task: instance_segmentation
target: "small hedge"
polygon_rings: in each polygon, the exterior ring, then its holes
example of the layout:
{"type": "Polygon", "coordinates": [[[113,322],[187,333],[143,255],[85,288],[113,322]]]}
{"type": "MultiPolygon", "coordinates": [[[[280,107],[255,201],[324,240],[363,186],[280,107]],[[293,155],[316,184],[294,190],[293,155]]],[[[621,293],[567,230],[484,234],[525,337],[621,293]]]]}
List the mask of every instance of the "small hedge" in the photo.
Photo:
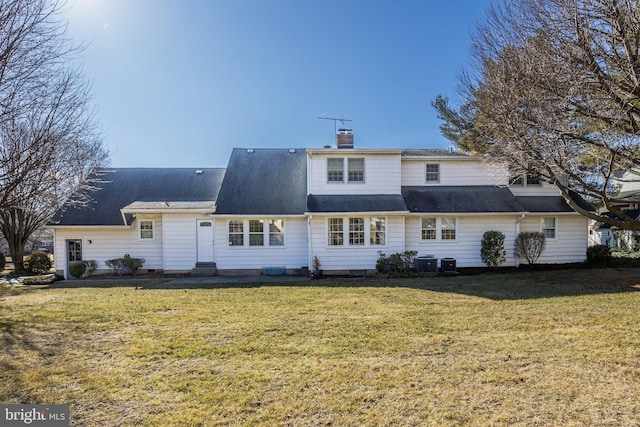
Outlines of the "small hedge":
{"type": "Polygon", "coordinates": [[[587,264],[594,266],[605,266],[609,264],[611,260],[611,248],[606,245],[596,245],[587,247],[586,256],[586,260],[587,264]]]}
{"type": "Polygon", "coordinates": [[[48,254],[44,252],[40,251],[35,251],[31,253],[28,259],[28,264],[27,271],[32,274],[41,274],[49,272],[52,266],[51,260],[48,254]]]}
{"type": "Polygon", "coordinates": [[[124,275],[128,274],[135,275],[138,269],[144,264],[145,260],[144,258],[132,258],[129,254],[125,254],[123,258],[119,258],[105,261],[106,265],[113,269],[116,274],[120,275],[124,275]]]}
{"type": "Polygon", "coordinates": [[[411,277],[416,275],[413,269],[414,265],[414,261],[418,251],[404,251],[406,252],[393,254],[387,257],[384,253],[379,252],[379,258],[376,264],[376,271],[381,274],[387,275],[393,277],[411,277]]]}
{"type": "Polygon", "coordinates": [[[69,274],[75,278],[81,278],[84,274],[86,270],[86,265],[84,262],[80,261],[81,262],[76,262],[69,265],[69,274]]]}

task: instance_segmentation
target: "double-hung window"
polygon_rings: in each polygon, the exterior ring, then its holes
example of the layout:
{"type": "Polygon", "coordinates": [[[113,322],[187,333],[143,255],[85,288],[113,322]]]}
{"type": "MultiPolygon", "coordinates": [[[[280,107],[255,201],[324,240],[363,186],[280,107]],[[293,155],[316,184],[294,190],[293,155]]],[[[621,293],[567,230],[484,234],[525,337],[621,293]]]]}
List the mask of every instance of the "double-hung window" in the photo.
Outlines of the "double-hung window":
{"type": "Polygon", "coordinates": [[[453,217],[433,217],[429,218],[427,217],[421,219],[421,239],[423,242],[430,241],[453,241],[457,239],[457,219],[453,217]]]}
{"type": "Polygon", "coordinates": [[[382,217],[354,217],[346,218],[338,217],[336,218],[329,218],[327,222],[328,239],[327,244],[330,246],[370,246],[386,245],[386,218],[382,217]]]}
{"type": "Polygon", "coordinates": [[[244,220],[230,220],[228,228],[229,234],[229,246],[244,246],[244,220]]]}
{"type": "Polygon", "coordinates": [[[541,229],[542,227],[542,232],[547,239],[555,239],[557,235],[556,221],[556,217],[546,217],[542,218],[541,229]]]}
{"type": "Polygon", "coordinates": [[[364,182],[365,168],[365,163],[364,158],[327,158],[327,182],[332,183],[360,183],[364,182]]]}
{"type": "Polygon", "coordinates": [[[348,158],[348,183],[364,182],[364,158],[348,158]]]}
{"type": "Polygon", "coordinates": [[[154,220],[141,220],[139,223],[139,238],[143,240],[154,240],[154,220]]]}
{"type": "Polygon", "coordinates": [[[439,183],[440,181],[440,168],[438,163],[427,163],[426,166],[426,183],[439,183]]]}
{"type": "Polygon", "coordinates": [[[343,183],[344,181],[344,158],[328,158],[327,161],[327,178],[328,182],[332,182],[343,183]]]}
{"type": "Polygon", "coordinates": [[[248,242],[248,246],[255,247],[276,247],[285,245],[285,228],[283,219],[236,219],[228,221],[228,226],[229,246],[245,246],[245,242],[248,242]]]}

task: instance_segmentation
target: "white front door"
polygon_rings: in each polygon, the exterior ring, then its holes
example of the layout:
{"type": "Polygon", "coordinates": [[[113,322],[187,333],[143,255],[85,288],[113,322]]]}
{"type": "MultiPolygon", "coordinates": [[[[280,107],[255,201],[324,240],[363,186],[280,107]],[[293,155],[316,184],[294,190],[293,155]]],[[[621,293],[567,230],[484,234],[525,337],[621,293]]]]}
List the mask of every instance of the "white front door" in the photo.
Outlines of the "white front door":
{"type": "Polygon", "coordinates": [[[214,233],[213,220],[197,220],[197,262],[214,262],[214,233]]]}

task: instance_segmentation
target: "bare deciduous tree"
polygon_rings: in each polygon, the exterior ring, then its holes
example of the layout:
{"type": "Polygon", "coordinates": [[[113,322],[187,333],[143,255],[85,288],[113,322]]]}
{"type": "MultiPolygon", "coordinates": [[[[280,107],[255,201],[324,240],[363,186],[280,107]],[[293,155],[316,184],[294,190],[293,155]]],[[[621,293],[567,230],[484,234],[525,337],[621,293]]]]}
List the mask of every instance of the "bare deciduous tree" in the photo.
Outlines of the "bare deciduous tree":
{"type": "Polygon", "coordinates": [[[44,225],[63,203],[82,204],[88,201],[87,191],[93,186],[88,177],[96,168],[105,164],[108,156],[103,146],[90,101],[89,87],[79,68],[70,68],[68,64],[78,51],[65,36],[66,27],[60,16],[61,6],[56,0],[0,0],[0,185],[3,191],[0,195],[0,230],[7,240],[16,270],[23,270],[23,250],[31,234],[44,225]]]}
{"type": "Polygon", "coordinates": [[[568,203],[578,212],[590,218],[626,229],[640,230],[640,221],[629,217],[616,203],[616,193],[623,172],[627,172],[626,179],[640,179],[640,25],[640,3],[636,0],[506,0],[492,6],[485,21],[473,35],[473,66],[457,80],[462,100],[460,109],[451,108],[441,95],[432,103],[443,122],[441,130],[462,149],[508,164],[513,174],[535,173],[557,186],[568,203]],[[617,216],[604,216],[585,208],[574,194],[599,203],[617,216]]]}

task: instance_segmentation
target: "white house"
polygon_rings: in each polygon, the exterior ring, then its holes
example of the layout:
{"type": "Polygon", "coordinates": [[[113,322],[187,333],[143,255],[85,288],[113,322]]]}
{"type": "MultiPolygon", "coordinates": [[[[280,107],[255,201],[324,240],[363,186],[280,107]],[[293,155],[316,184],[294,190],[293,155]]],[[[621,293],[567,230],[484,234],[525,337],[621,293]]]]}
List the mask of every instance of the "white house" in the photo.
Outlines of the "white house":
{"type": "Polygon", "coordinates": [[[504,233],[507,252],[506,267],[519,264],[512,250],[517,234],[522,231],[541,231],[547,236],[547,245],[539,263],[564,263],[584,260],[587,246],[587,220],[569,207],[555,187],[534,177],[509,178],[506,169],[497,170],[482,159],[444,150],[366,149],[340,144],[336,148],[302,149],[234,149],[226,169],[116,169],[102,171],[102,183],[94,194],[94,204],[84,208],[64,208],[49,223],[55,231],[55,266],[65,276],[69,263],[79,260],[97,260],[99,270],[106,270],[105,261],[126,254],[145,259],[144,269],[172,272],[188,272],[197,267],[217,267],[219,274],[260,273],[266,267],[294,272],[313,267],[313,259],[318,258],[325,273],[341,273],[374,269],[379,255],[414,250],[421,256],[456,259],[457,267],[483,267],[480,255],[481,237],[486,230],[497,230],[504,233]]]}

